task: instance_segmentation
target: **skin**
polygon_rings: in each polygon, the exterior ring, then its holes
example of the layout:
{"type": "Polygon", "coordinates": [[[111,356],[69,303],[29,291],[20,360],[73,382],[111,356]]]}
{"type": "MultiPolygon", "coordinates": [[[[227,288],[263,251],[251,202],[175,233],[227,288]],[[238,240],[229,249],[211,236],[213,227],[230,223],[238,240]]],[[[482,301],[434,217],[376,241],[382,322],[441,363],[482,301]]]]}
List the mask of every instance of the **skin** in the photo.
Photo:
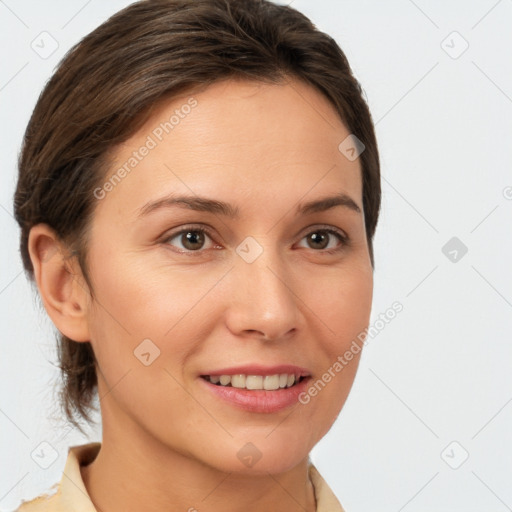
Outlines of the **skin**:
{"type": "MultiPolygon", "coordinates": [[[[309,451],[328,432],[345,402],[357,370],[360,352],[306,406],[299,403],[280,412],[267,414],[243,411],[207,392],[198,376],[211,370],[242,364],[294,364],[308,369],[314,382],[348,349],[352,341],[369,325],[374,277],[365,235],[360,160],[348,161],[337,146],[350,134],[327,99],[313,88],[296,80],[277,85],[230,80],[214,84],[192,96],[199,102],[141,162],[95,206],[88,248],[88,261],[93,297],[74,259],[65,259],[65,248],[46,224],[31,229],[29,247],[37,283],[46,309],[59,330],[77,342],[90,341],[98,361],[98,384],[103,424],[103,445],[96,459],[81,472],[95,507],[108,512],[179,510],[238,511],[315,511],[315,497],[307,472],[309,451]],[[138,218],[141,207],[170,193],[204,196],[229,203],[241,211],[237,219],[175,206],[138,218]],[[295,212],[296,205],[342,192],[351,197],[361,212],[338,206],[322,212],[300,215],[295,212]],[[190,224],[211,229],[195,251],[188,248],[178,230],[190,224]],[[256,239],[264,252],[249,264],[235,250],[248,235],[256,239]],[[133,352],[148,337],[160,349],[160,356],[146,367],[133,352]],[[254,444],[263,456],[251,469],[242,464],[236,454],[248,441],[254,444]],[[349,238],[348,245],[321,230],[325,226],[343,231],[349,238]],[[327,237],[327,248],[312,243],[308,234],[321,232],[327,237]]],[[[115,149],[107,180],[146,140],[155,128],[189,100],[190,94],[161,103],[138,133],[115,149]]]]}

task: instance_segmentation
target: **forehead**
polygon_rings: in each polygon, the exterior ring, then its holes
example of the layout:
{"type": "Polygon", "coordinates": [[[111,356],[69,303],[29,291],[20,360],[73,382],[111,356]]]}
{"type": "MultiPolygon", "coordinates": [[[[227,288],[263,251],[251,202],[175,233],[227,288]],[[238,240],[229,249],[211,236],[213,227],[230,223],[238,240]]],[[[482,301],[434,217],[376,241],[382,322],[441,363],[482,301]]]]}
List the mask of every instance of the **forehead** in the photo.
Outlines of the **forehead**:
{"type": "Polygon", "coordinates": [[[106,181],[124,167],[123,176],[109,190],[106,200],[100,202],[103,209],[114,202],[133,212],[160,193],[174,192],[214,196],[221,200],[233,202],[230,198],[272,198],[279,201],[293,200],[311,193],[342,191],[349,194],[361,205],[361,169],[359,159],[351,161],[340,152],[339,146],[350,134],[332,105],[322,94],[311,86],[295,80],[280,84],[272,84],[234,80],[226,80],[161,102],[153,108],[152,113],[143,126],[128,140],[116,148],[106,181]]]}

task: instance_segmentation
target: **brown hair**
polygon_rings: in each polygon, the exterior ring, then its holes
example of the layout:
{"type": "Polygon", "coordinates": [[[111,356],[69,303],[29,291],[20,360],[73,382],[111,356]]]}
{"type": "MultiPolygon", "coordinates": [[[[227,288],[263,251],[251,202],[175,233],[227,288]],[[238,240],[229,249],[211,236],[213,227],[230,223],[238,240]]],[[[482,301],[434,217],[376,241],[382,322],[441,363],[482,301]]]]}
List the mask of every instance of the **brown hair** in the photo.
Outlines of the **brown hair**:
{"type": "MultiPolygon", "coordinates": [[[[361,154],[364,215],[372,268],[374,263],[372,242],[378,219],[381,197],[379,157],[371,115],[362,95],[361,86],[353,75],[343,52],[330,36],[318,30],[307,17],[290,7],[277,5],[265,0],[146,0],[137,2],[118,12],[73,47],[65,56],[40,96],[27,127],[19,160],[19,176],[14,201],[15,217],[21,228],[20,248],[24,266],[29,278],[34,281],[33,269],[27,247],[29,230],[38,223],[47,223],[76,257],[86,281],[90,285],[86,256],[88,229],[96,202],[93,192],[101,183],[108,169],[108,152],[135,132],[153,106],[163,99],[225,79],[234,78],[282,84],[289,77],[302,80],[318,90],[333,104],[347,128],[363,142],[365,149],[361,154]]],[[[68,420],[81,430],[76,417],[89,421],[97,386],[94,354],[90,342],[76,342],[58,333],[58,357],[63,380],[59,399],[68,420]]]]}

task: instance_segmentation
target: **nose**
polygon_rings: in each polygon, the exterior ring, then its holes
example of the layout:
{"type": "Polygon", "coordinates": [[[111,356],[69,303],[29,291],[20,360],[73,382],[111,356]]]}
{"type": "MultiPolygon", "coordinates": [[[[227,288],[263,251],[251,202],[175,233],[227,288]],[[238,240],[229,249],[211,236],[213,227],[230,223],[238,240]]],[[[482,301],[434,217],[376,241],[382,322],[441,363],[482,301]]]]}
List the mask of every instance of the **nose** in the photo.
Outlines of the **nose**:
{"type": "Polygon", "coordinates": [[[237,256],[235,262],[235,267],[230,273],[228,307],[226,314],[226,323],[232,333],[239,336],[249,336],[270,341],[277,341],[285,339],[298,329],[301,316],[299,305],[301,301],[294,291],[294,284],[292,274],[278,254],[267,247],[256,260],[250,263],[237,256]]]}

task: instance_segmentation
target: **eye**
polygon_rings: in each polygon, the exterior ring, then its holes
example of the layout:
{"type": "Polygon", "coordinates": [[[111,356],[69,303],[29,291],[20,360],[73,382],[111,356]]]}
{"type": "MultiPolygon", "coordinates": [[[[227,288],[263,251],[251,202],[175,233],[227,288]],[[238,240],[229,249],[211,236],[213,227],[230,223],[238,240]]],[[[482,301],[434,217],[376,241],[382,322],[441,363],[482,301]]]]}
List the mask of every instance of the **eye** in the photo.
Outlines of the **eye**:
{"type": "Polygon", "coordinates": [[[213,241],[207,230],[203,228],[193,227],[186,227],[175,233],[172,234],[163,241],[164,243],[175,246],[181,250],[177,252],[199,252],[203,249],[213,247],[213,241]],[[209,238],[210,242],[211,242],[210,247],[205,247],[205,244],[209,238]]]}
{"type": "Polygon", "coordinates": [[[343,233],[333,228],[318,228],[310,232],[301,240],[305,240],[309,247],[315,249],[329,253],[334,253],[344,248],[348,243],[348,237],[343,233]]]}
{"type": "MultiPolygon", "coordinates": [[[[192,226],[186,226],[174,233],[172,233],[163,240],[163,243],[176,247],[177,252],[186,253],[201,253],[203,249],[220,248],[222,247],[215,244],[208,230],[202,227],[192,226]]],[[[342,232],[331,227],[320,227],[309,232],[301,241],[305,240],[307,244],[306,248],[316,249],[317,252],[334,253],[343,249],[349,242],[348,236],[342,232]]]]}

